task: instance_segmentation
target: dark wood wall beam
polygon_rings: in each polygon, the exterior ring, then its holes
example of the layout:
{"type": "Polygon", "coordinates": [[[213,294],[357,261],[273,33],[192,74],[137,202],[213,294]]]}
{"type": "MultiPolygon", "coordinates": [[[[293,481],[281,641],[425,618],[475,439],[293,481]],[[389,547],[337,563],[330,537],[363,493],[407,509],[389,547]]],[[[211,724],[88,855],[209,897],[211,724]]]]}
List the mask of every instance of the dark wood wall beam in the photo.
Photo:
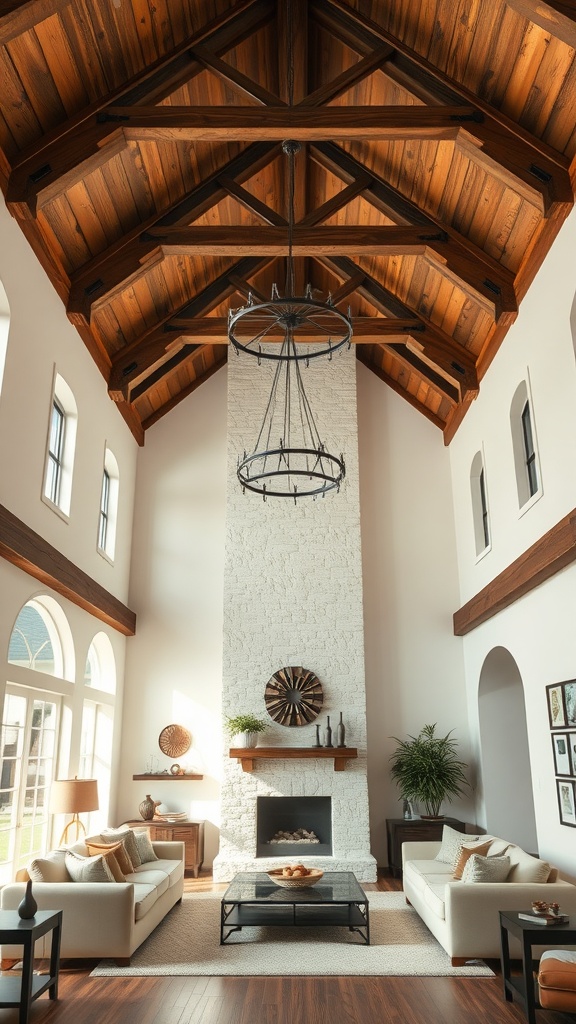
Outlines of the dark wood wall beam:
{"type": "MultiPolygon", "coordinates": [[[[414,344],[461,389],[461,395],[469,391],[478,394],[478,381],[474,361],[468,352],[442,331],[403,303],[375,279],[365,273],[363,283],[357,289],[368,301],[387,316],[402,319],[415,319],[419,321],[419,329],[409,332],[414,344]]],[[[323,256],[321,261],[340,276],[349,277],[358,274],[360,269],[353,261],[346,257],[335,257],[323,256]]]]}
{"type": "Polygon", "coordinates": [[[199,33],[164,58],[155,62],[125,85],[87,107],[74,117],[43,135],[41,139],[20,153],[10,176],[7,192],[7,203],[12,210],[24,218],[55,197],[68,186],[76,182],[113,155],[113,142],[121,149],[126,145],[126,138],[118,129],[118,124],[109,113],[111,105],[120,103],[131,111],[137,104],[158,102],[204,69],[204,64],[190,58],[190,49],[201,42],[218,56],[238,44],[239,39],[256,31],[273,16],[274,6],[271,0],[242,0],[230,10],[204,27],[199,33]]]}
{"type": "Polygon", "coordinates": [[[506,0],[509,7],[572,48],[576,50],[576,11],[573,0],[528,0],[506,0]]]}
{"type": "Polygon", "coordinates": [[[404,389],[380,367],[371,363],[360,349],[357,353],[357,358],[373,373],[400,396],[427,418],[437,427],[442,430],[445,426],[444,421],[431,410],[420,402],[409,392],[404,389]]]}
{"type": "Polygon", "coordinates": [[[453,617],[455,635],[463,636],[505,608],[509,606],[576,560],[576,508],[569,513],[455,613],[453,617]]]}
{"type": "Polygon", "coordinates": [[[323,142],[310,146],[311,156],[323,167],[348,182],[369,179],[363,194],[364,198],[396,223],[419,226],[429,234],[441,234],[451,244],[458,267],[455,282],[465,281],[486,297],[491,294],[497,313],[497,320],[509,313],[517,314],[518,306],[515,292],[514,275],[472,242],[444,223],[427,215],[378,175],[362,164],[335,144],[323,142]]]}
{"type": "Polygon", "coordinates": [[[0,504],[0,555],[19,568],[105,623],[127,636],[134,636],[136,629],[136,614],[118,600],[7,509],[0,504]]]}
{"type": "Polygon", "coordinates": [[[569,165],[565,157],[537,138],[467,89],[450,78],[377,24],[355,10],[342,0],[313,0],[312,7],[315,18],[324,20],[327,27],[336,34],[344,30],[348,33],[348,45],[353,45],[355,36],[363,53],[367,44],[372,48],[379,44],[390,45],[395,51],[395,59],[384,66],[387,71],[395,65],[404,62],[410,80],[415,83],[424,80],[428,91],[428,97],[425,101],[447,102],[449,107],[456,103],[471,104],[482,118],[487,129],[483,142],[486,153],[499,162],[498,152],[494,152],[491,139],[498,138],[516,166],[509,166],[507,160],[502,164],[514,174],[519,173],[528,188],[534,190],[532,166],[551,176],[542,192],[546,210],[555,202],[566,202],[572,194],[567,180],[569,165]]]}
{"type": "Polygon", "coordinates": [[[67,306],[68,317],[74,322],[77,313],[84,322],[89,322],[93,308],[110,297],[115,291],[125,286],[136,277],[146,272],[146,263],[157,252],[158,244],[150,233],[154,229],[160,229],[187,224],[201,216],[223,199],[230,192],[232,180],[236,185],[256,174],[276,157],[280,147],[273,143],[255,143],[203,180],[185,197],[163,214],[151,218],[86,264],[73,276],[67,306]]]}

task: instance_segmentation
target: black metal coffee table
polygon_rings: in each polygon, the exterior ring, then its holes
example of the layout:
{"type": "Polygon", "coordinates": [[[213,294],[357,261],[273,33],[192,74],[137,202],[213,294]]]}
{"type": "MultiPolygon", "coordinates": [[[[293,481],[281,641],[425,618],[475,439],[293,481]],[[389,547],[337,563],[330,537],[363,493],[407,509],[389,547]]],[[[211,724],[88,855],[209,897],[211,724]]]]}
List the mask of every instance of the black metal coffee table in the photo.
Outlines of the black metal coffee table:
{"type": "Polygon", "coordinates": [[[285,888],[275,885],[264,872],[237,873],[222,898],[220,944],[225,944],[232,933],[248,926],[328,926],[345,927],[359,935],[363,943],[370,944],[369,921],[369,908],[367,896],[352,872],[325,872],[323,878],[313,886],[302,888],[285,888]]]}

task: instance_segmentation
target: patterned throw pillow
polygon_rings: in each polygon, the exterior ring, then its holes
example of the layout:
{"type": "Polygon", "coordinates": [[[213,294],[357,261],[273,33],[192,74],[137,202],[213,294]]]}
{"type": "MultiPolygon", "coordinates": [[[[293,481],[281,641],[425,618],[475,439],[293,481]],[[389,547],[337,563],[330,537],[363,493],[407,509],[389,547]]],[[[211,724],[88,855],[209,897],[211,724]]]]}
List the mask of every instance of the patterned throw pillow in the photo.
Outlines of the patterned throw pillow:
{"type": "Polygon", "coordinates": [[[155,852],[147,829],[142,829],[140,830],[134,830],[134,835],[142,864],[144,864],[158,860],[158,858],[155,852]]]}
{"type": "Polygon", "coordinates": [[[70,877],[65,862],[65,850],[54,850],[45,854],[44,857],[37,857],[29,864],[27,869],[30,878],[36,882],[70,882],[70,877]]]}
{"type": "Polygon", "coordinates": [[[472,854],[463,870],[462,883],[472,883],[505,882],[510,871],[510,857],[506,856],[502,856],[484,857],[477,854],[472,854]]]}
{"type": "Polygon", "coordinates": [[[460,854],[461,848],[463,844],[483,840],[485,841],[487,837],[478,835],[474,836],[462,833],[455,830],[448,825],[444,825],[443,828],[441,849],[436,856],[435,860],[450,864],[454,870],[460,854]]]}
{"type": "Polygon", "coordinates": [[[128,855],[133,866],[132,870],[141,864],[141,860],[133,831],[128,828],[120,828],[118,829],[107,829],[102,831],[101,836],[104,842],[112,844],[120,842],[124,843],[128,855]]]}
{"type": "Polygon", "coordinates": [[[126,881],[124,873],[121,868],[119,860],[116,855],[118,854],[121,860],[128,859],[122,843],[114,844],[116,845],[96,844],[88,842],[87,847],[89,855],[100,855],[104,857],[115,881],[122,882],[126,881]],[[124,859],[122,855],[124,852],[124,859]]]}
{"type": "Polygon", "coordinates": [[[109,868],[104,857],[100,855],[89,857],[83,857],[67,849],[65,856],[66,867],[73,882],[114,882],[115,880],[112,873],[109,868]]]}
{"type": "Polygon", "coordinates": [[[465,867],[470,857],[475,853],[482,856],[487,856],[489,849],[492,844],[492,840],[490,838],[488,841],[472,843],[463,843],[461,847],[459,857],[453,875],[453,879],[457,880],[461,879],[465,867]]]}

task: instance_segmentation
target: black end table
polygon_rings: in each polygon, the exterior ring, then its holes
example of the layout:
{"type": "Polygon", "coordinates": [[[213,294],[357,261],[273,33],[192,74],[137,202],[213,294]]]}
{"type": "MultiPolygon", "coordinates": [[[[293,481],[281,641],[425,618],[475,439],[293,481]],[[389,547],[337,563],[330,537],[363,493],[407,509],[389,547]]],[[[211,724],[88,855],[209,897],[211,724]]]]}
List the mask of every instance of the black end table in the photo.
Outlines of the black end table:
{"type": "MultiPolygon", "coordinates": [[[[501,965],[505,999],[512,1002],[515,994],[523,1004],[528,1024],[536,1024],[535,1011],[537,1007],[533,973],[532,947],[542,945],[553,948],[557,944],[561,946],[576,942],[576,924],[571,921],[550,925],[540,925],[521,919],[518,911],[500,911],[501,946],[501,965]],[[509,933],[519,939],[522,946],[522,977],[512,977],[509,950],[509,933]]],[[[529,909],[523,912],[530,913],[529,909]]]]}
{"type": "Polygon", "coordinates": [[[27,1024],[31,1003],[47,990],[52,1001],[57,999],[62,916],[62,911],[41,910],[37,911],[35,917],[29,920],[22,920],[16,911],[0,911],[0,945],[23,945],[23,963],[21,977],[0,976],[0,1008],[19,1007],[19,1024],[27,1024]],[[37,940],[51,930],[52,937],[49,976],[33,975],[34,955],[34,947],[37,940]]]}

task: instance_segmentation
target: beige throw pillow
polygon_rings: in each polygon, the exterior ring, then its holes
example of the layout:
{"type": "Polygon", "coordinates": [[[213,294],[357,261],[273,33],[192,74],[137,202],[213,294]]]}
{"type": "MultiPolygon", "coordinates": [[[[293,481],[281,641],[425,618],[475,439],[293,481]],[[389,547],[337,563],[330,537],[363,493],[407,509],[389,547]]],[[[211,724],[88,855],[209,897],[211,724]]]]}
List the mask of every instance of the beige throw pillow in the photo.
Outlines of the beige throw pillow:
{"type": "Polygon", "coordinates": [[[83,857],[67,849],[65,856],[66,867],[73,882],[114,882],[115,880],[106,862],[105,858],[101,855],[89,857],[83,857]]]}
{"type": "Polygon", "coordinates": [[[501,882],[506,881],[510,870],[510,858],[507,856],[500,856],[486,857],[473,853],[469,859],[463,871],[462,880],[463,883],[478,883],[501,882]]]}
{"type": "Polygon", "coordinates": [[[141,829],[139,830],[134,830],[134,835],[142,864],[144,864],[158,860],[158,858],[155,852],[147,829],[141,829]]]}
{"type": "Polygon", "coordinates": [[[102,840],[108,844],[114,844],[119,842],[123,842],[127,853],[133,866],[130,871],[142,864],[135,838],[134,832],[128,828],[120,828],[118,829],[107,829],[102,831],[101,836],[102,840]]]}
{"type": "Polygon", "coordinates": [[[490,847],[492,843],[491,838],[487,841],[478,843],[463,843],[461,847],[459,857],[453,875],[453,879],[458,880],[462,878],[464,869],[470,857],[475,853],[482,856],[487,856],[490,847]]]}
{"type": "Polygon", "coordinates": [[[89,855],[100,855],[104,857],[115,881],[122,882],[126,880],[118,859],[116,855],[120,850],[120,858],[122,859],[123,844],[119,843],[112,846],[95,844],[88,842],[87,845],[89,855]]]}
{"type": "Polygon", "coordinates": [[[435,860],[450,864],[454,870],[460,854],[460,850],[463,844],[482,840],[486,840],[487,837],[478,835],[474,836],[459,832],[447,825],[443,825],[443,829],[441,849],[436,856],[435,860]]]}
{"type": "Polygon", "coordinates": [[[33,882],[70,882],[70,877],[65,862],[65,850],[55,850],[49,852],[42,857],[35,858],[28,866],[28,873],[33,882]]]}

